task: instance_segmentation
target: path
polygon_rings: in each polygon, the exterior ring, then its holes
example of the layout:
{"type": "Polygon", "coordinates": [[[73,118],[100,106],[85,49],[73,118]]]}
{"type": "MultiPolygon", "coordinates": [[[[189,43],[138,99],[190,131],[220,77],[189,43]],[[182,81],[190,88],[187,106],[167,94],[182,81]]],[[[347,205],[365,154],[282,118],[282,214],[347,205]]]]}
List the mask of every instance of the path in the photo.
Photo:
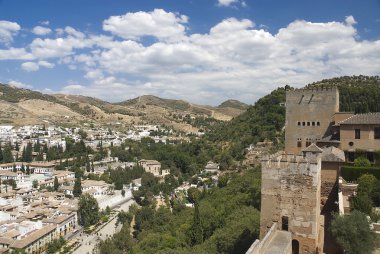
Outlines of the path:
{"type": "MultiPolygon", "coordinates": [[[[92,254],[95,247],[98,242],[99,239],[104,240],[108,237],[111,236],[116,233],[116,229],[117,213],[109,220],[107,224],[96,233],[95,232],[89,235],[87,235],[83,237],[82,238],[81,246],[72,253],[74,254],[92,254]]],[[[123,210],[127,212],[130,206],[131,205],[135,203],[135,201],[131,199],[125,203],[121,204],[119,208],[115,209],[117,212],[123,210]]]]}

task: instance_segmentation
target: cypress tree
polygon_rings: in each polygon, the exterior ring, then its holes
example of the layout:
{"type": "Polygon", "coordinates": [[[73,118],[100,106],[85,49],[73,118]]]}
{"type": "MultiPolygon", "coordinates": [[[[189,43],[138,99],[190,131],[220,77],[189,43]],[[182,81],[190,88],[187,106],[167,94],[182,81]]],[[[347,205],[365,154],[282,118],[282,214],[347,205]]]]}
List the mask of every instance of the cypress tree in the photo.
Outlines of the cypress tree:
{"type": "Polygon", "coordinates": [[[54,179],[54,190],[57,191],[59,187],[59,184],[58,179],[56,176],[54,179]]]}
{"type": "Polygon", "coordinates": [[[191,241],[192,245],[194,245],[201,244],[203,241],[203,231],[202,227],[201,222],[199,211],[199,207],[198,202],[195,202],[195,206],[194,213],[193,222],[191,230],[191,241]]]}
{"type": "Polygon", "coordinates": [[[81,178],[79,177],[78,176],[75,180],[75,181],[73,189],[73,193],[74,197],[78,197],[82,194],[81,183],[81,178]]]}
{"type": "Polygon", "coordinates": [[[1,141],[0,144],[0,163],[4,162],[3,161],[3,152],[1,146],[1,141]]]}
{"type": "Polygon", "coordinates": [[[9,163],[13,162],[13,158],[11,149],[12,149],[10,144],[7,144],[4,149],[3,152],[3,162],[5,163],[9,163]]]}

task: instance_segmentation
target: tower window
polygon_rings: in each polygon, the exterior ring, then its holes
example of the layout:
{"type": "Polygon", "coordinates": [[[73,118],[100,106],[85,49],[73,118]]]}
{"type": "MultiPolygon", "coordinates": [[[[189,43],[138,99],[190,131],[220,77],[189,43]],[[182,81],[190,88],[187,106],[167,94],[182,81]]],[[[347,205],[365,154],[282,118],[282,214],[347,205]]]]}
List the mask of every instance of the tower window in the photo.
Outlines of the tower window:
{"type": "Polygon", "coordinates": [[[306,125],[305,122],[302,122],[302,126],[305,126],[306,125]]]}
{"type": "Polygon", "coordinates": [[[307,126],[310,126],[310,122],[307,122],[307,126]]]}
{"type": "Polygon", "coordinates": [[[312,125],[313,126],[315,126],[315,122],[313,120],[312,125]]]}
{"type": "Polygon", "coordinates": [[[360,133],[360,129],[355,129],[355,139],[360,139],[361,137],[360,133]]]}
{"type": "Polygon", "coordinates": [[[317,122],[317,126],[320,126],[320,122],[317,122]]]}
{"type": "Polygon", "coordinates": [[[288,231],[288,217],[286,216],[282,216],[282,230],[287,231],[288,231]]]}
{"type": "Polygon", "coordinates": [[[374,139],[380,139],[380,128],[378,127],[376,128],[374,128],[374,139]]]}
{"type": "Polygon", "coordinates": [[[301,126],[301,122],[297,122],[298,126],[301,126]]]}

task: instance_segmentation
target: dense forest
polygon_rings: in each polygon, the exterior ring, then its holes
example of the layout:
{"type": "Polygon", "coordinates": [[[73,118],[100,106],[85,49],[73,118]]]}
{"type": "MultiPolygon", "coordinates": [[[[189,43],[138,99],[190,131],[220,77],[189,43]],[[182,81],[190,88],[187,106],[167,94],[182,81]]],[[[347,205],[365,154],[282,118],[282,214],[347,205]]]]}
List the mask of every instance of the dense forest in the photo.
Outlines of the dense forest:
{"type": "Polygon", "coordinates": [[[241,174],[235,173],[231,175],[228,184],[207,190],[199,191],[194,188],[189,199],[195,204],[195,208],[188,208],[179,203],[173,205],[172,212],[167,208],[154,209],[152,205],[145,205],[140,209],[131,211],[129,215],[124,216],[130,219],[123,220],[123,227],[121,231],[110,239],[100,243],[99,247],[102,254],[133,253],[244,253],[258,236],[259,232],[260,180],[260,170],[252,169],[241,174]],[[134,238],[130,235],[131,229],[130,224],[135,214],[135,224],[132,230],[134,238]]]}

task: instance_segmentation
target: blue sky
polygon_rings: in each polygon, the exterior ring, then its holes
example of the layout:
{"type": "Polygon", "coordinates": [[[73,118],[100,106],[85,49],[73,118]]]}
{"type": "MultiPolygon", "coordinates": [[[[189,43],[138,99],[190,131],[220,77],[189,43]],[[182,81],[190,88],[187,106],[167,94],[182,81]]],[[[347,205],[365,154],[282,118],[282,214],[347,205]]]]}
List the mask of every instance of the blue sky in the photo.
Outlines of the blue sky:
{"type": "Polygon", "coordinates": [[[216,105],[229,98],[238,99],[250,104],[277,87],[286,84],[300,87],[317,80],[344,75],[380,75],[380,1],[370,0],[366,1],[336,0],[327,1],[221,0],[155,0],[147,1],[95,0],[65,1],[33,0],[0,0],[0,82],[50,93],[66,93],[88,95],[111,101],[119,101],[146,94],[151,94],[166,98],[184,99],[196,103],[216,105]]]}

